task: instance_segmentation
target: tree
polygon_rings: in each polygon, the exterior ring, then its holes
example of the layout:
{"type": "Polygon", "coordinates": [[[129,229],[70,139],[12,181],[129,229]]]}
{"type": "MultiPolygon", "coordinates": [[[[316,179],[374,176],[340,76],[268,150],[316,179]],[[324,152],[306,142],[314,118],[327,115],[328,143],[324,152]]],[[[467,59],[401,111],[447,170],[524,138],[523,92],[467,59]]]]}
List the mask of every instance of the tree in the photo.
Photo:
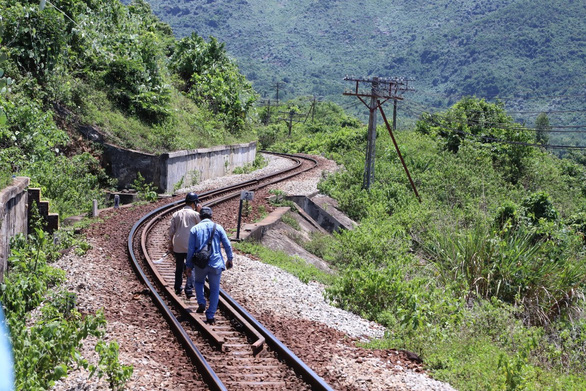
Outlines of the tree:
{"type": "Polygon", "coordinates": [[[236,63],[229,58],[223,44],[213,37],[207,42],[195,33],[180,40],[177,44],[169,62],[170,68],[179,75],[185,84],[184,89],[187,93],[196,103],[207,105],[215,114],[220,114],[221,118],[232,133],[238,133],[243,129],[246,117],[251,109],[253,104],[256,99],[256,95],[251,85],[239,71],[236,63]]]}
{"type": "Polygon", "coordinates": [[[549,133],[551,130],[549,119],[546,113],[540,113],[536,119],[535,125],[536,133],[536,142],[544,145],[548,144],[549,140],[549,133]]]}
{"type": "MultiPolygon", "coordinates": [[[[2,68],[3,64],[7,59],[6,53],[0,52],[0,94],[3,94],[11,83],[11,79],[4,77],[4,69],[2,68]]],[[[3,125],[6,121],[6,117],[4,109],[0,104],[0,125],[3,125]]],[[[2,33],[3,29],[0,24],[0,44],[2,41],[2,33]]],[[[0,19],[1,22],[1,16],[0,19]]]]}
{"type": "Polygon", "coordinates": [[[416,125],[416,131],[443,140],[445,149],[457,153],[464,143],[473,148],[483,148],[490,153],[494,165],[500,169],[508,181],[515,184],[522,175],[526,167],[526,159],[532,154],[531,146],[524,145],[531,141],[531,136],[522,125],[516,124],[512,118],[505,112],[503,102],[491,103],[479,98],[467,97],[459,101],[445,113],[431,114],[424,113],[416,125]]]}

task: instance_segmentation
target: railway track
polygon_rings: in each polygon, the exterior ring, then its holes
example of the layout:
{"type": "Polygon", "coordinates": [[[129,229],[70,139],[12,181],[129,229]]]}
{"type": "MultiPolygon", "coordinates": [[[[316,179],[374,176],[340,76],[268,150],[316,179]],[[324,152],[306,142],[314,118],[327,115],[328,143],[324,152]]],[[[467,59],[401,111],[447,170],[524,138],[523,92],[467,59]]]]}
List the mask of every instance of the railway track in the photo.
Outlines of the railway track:
{"type": "MultiPolygon", "coordinates": [[[[246,390],[250,389],[275,390],[328,390],[332,389],[292,352],[224,291],[220,292],[219,310],[216,316],[216,324],[211,326],[204,323],[204,315],[195,313],[197,302],[176,295],[173,288],[175,266],[173,256],[165,254],[167,240],[166,233],[171,215],[176,210],[183,207],[183,201],[176,201],[163,206],[151,212],[135,223],[128,237],[128,250],[134,267],[160,310],[201,376],[201,387],[216,390],[246,390]]],[[[255,191],[305,172],[317,166],[317,161],[306,157],[278,154],[292,159],[295,163],[293,167],[261,178],[218,189],[208,191],[198,194],[203,205],[214,206],[239,198],[242,191],[255,191]]]]}

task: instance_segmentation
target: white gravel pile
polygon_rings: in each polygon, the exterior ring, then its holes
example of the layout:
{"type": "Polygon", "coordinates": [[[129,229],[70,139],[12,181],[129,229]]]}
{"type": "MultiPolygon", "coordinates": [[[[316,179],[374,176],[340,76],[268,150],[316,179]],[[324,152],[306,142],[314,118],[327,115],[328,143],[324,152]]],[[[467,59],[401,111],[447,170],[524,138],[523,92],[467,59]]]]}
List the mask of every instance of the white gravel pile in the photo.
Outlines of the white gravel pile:
{"type": "Polygon", "coordinates": [[[354,314],[329,305],[324,298],[324,286],[316,282],[303,283],[296,277],[274,266],[261,263],[244,256],[235,256],[234,268],[222,275],[223,282],[233,294],[248,298],[247,304],[260,313],[267,311],[277,312],[281,316],[305,319],[320,322],[354,337],[366,340],[383,337],[385,328],[373,322],[365,320],[354,314]]]}

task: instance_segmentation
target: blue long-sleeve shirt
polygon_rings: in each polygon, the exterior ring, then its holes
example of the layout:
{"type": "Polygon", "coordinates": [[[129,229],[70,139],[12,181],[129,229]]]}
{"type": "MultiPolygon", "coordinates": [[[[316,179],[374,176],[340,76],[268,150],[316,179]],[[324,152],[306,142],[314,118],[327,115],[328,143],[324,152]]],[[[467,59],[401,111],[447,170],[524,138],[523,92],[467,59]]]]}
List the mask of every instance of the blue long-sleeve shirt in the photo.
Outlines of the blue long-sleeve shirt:
{"type": "MultiPolygon", "coordinates": [[[[194,265],[191,261],[194,253],[201,250],[205,246],[213,230],[214,222],[209,219],[204,219],[190,230],[189,244],[188,245],[187,260],[186,264],[187,268],[193,269],[194,265]]],[[[221,244],[224,247],[228,260],[232,260],[233,258],[232,248],[229,240],[223,227],[216,223],[216,231],[212,240],[212,252],[208,266],[218,269],[225,269],[225,265],[221,250],[221,244]]]]}

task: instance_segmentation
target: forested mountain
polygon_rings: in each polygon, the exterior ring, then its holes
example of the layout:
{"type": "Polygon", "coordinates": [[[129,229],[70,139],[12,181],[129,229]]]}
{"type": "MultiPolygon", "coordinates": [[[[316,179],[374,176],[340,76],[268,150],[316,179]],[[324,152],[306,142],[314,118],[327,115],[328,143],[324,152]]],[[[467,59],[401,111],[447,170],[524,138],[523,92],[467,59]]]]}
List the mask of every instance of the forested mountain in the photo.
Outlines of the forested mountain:
{"type": "MultiPolygon", "coordinates": [[[[203,37],[213,36],[226,43],[227,50],[237,60],[242,71],[264,97],[276,99],[276,82],[280,88],[280,98],[311,94],[340,102],[357,103],[342,95],[345,75],[370,76],[407,76],[415,79],[412,85],[417,91],[405,97],[414,102],[404,106],[412,116],[452,105],[463,96],[473,95],[489,99],[506,98],[507,109],[515,112],[514,118],[532,127],[539,112],[551,110],[552,125],[582,125],[586,123],[583,114],[575,112],[583,107],[586,93],[584,84],[586,51],[586,3],[581,1],[546,0],[539,2],[524,0],[490,0],[481,2],[470,0],[382,0],[378,1],[304,0],[291,1],[281,0],[230,1],[226,0],[149,0],[156,14],[171,25],[176,35],[185,36],[193,31],[203,37]]],[[[578,141],[582,135],[573,133],[566,141],[578,141]]]]}

